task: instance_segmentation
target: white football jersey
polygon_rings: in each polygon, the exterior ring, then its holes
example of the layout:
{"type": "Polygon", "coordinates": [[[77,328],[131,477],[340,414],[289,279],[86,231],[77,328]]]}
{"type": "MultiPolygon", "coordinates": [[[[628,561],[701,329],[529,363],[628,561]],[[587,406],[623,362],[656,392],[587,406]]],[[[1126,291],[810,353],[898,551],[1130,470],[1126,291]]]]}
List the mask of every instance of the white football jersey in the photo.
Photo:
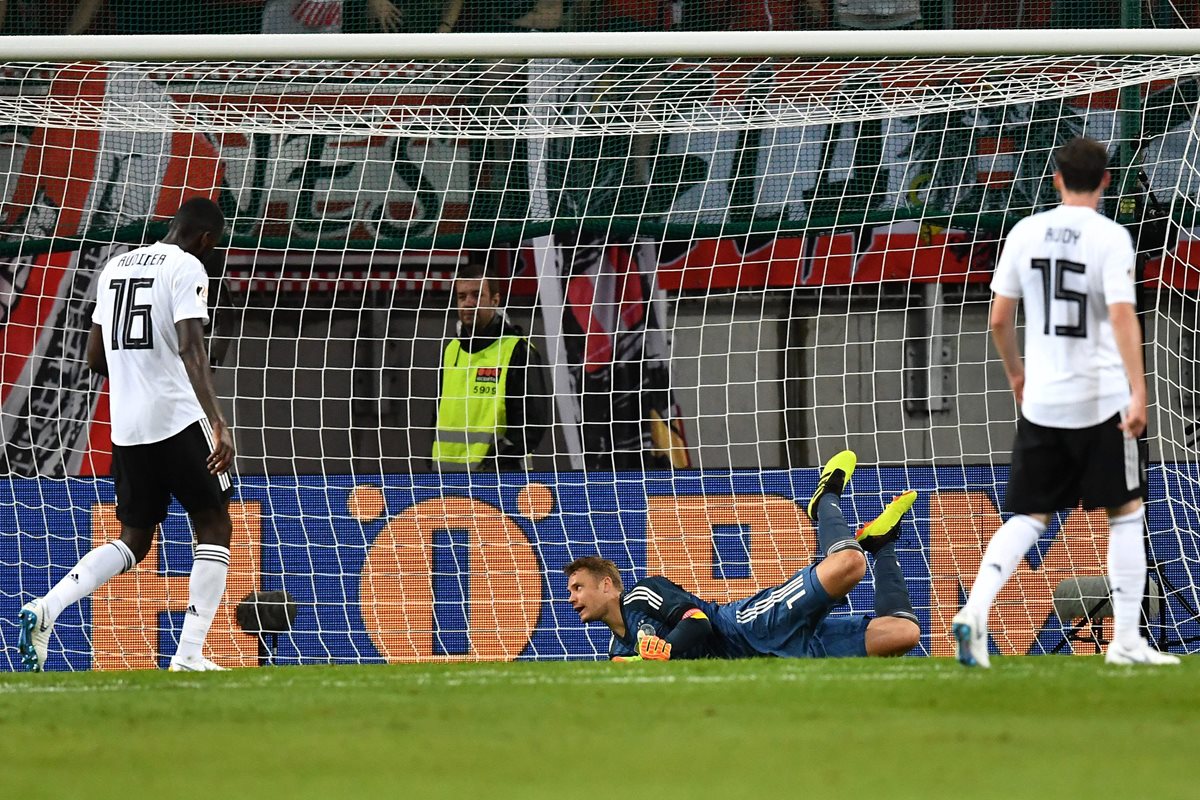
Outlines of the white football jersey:
{"type": "Polygon", "coordinates": [[[206,416],[192,386],[179,353],[179,344],[175,322],[186,319],[208,320],[208,278],[200,262],[174,244],[157,243],[109,259],[97,280],[97,300],[92,320],[102,328],[109,375],[112,443],[125,446],[157,442],[171,437],[206,416]]]}
{"type": "Polygon", "coordinates": [[[1115,342],[1108,306],[1114,303],[1136,303],[1134,284],[1135,255],[1130,235],[1124,228],[1090,208],[1064,205],[1023,219],[1009,232],[990,287],[996,295],[1022,299],[1025,325],[1025,382],[1022,411],[1026,419],[1043,426],[1078,429],[1101,423],[1127,407],[1131,396],[1124,366],[1115,342]]]}

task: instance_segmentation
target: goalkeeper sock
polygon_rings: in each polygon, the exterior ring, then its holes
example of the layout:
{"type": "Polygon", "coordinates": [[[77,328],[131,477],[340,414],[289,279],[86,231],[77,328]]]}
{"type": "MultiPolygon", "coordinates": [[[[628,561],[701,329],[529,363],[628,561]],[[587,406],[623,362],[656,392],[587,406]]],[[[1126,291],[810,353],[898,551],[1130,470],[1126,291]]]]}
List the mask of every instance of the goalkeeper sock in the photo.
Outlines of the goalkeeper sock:
{"type": "Polygon", "coordinates": [[[1138,511],[1119,517],[1109,518],[1108,570],[1113,616],[1113,640],[1127,647],[1136,647],[1140,641],[1141,604],[1145,588],[1147,565],[1143,533],[1144,507],[1139,507],[1138,511]]]}
{"type": "Polygon", "coordinates": [[[1028,515],[1019,514],[1013,516],[998,529],[987,546],[977,575],[964,609],[986,618],[997,595],[1013,572],[1020,560],[1036,542],[1046,528],[1039,521],[1028,515]]]}
{"type": "Polygon", "coordinates": [[[193,566],[189,583],[189,604],[180,636],[176,657],[185,660],[201,659],[204,642],[225,590],[230,558],[230,549],[219,545],[200,544],[196,546],[193,566]]]}
{"type": "Polygon", "coordinates": [[[856,540],[846,521],[840,505],[840,497],[832,492],[827,492],[818,499],[817,517],[818,521],[817,528],[818,542],[822,551],[828,556],[845,549],[853,549],[862,552],[862,548],[856,540]]]}
{"type": "Polygon", "coordinates": [[[137,562],[134,555],[125,543],[118,538],[88,552],[65,577],[57,583],[43,599],[47,624],[53,624],[65,608],[93,592],[108,580],[133,568],[137,562]]]}
{"type": "Polygon", "coordinates": [[[892,616],[917,621],[903,574],[898,563],[894,542],[888,542],[874,555],[875,601],[875,614],[879,617],[892,616]]]}

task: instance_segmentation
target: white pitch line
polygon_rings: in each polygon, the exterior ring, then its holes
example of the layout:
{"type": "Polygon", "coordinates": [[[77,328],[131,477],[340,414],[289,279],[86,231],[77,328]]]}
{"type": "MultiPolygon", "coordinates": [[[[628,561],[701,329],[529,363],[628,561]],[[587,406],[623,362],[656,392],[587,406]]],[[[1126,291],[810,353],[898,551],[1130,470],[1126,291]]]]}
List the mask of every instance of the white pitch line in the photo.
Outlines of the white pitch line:
{"type": "MultiPolygon", "coordinates": [[[[328,690],[385,689],[398,687],[528,686],[663,685],[803,684],[890,683],[942,681],[1026,679],[1040,672],[1036,664],[1010,664],[990,671],[949,669],[930,670],[927,664],[898,662],[867,671],[829,672],[811,672],[799,663],[793,668],[773,668],[769,671],[731,674],[681,674],[666,668],[640,672],[645,666],[595,664],[595,671],[563,675],[544,672],[518,671],[500,667],[487,667],[476,670],[385,670],[348,678],[333,677],[312,681],[304,680],[302,667],[287,667],[286,671],[301,670],[287,677],[269,669],[259,672],[239,670],[224,680],[168,679],[149,684],[131,683],[127,678],[118,678],[109,683],[79,685],[0,682],[0,695],[208,690],[218,686],[222,691],[270,688],[288,689],[296,687],[328,690]]],[[[1154,670],[1107,669],[1096,673],[1102,679],[1150,679],[1156,674],[1154,670]]]]}

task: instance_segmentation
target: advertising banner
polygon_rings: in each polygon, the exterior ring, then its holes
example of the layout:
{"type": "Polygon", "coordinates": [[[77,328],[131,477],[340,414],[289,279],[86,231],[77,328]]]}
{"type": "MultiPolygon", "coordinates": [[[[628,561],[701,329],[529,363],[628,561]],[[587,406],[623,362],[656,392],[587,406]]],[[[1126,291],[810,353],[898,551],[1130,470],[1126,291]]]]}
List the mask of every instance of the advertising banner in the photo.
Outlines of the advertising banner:
{"type": "MultiPolygon", "coordinates": [[[[252,590],[287,590],[299,607],[293,632],[279,636],[278,663],[601,659],[609,646],[607,628],[582,625],[568,602],[563,567],[579,556],[599,554],[616,562],[627,585],[649,574],[661,574],[707,599],[730,602],[781,582],[816,556],[815,529],[802,508],[818,479],[816,469],[772,472],[581,473],[469,476],[242,477],[237,483],[234,542],[228,590],[208,641],[215,660],[230,666],[257,664],[257,641],[236,629],[235,604],[252,590]]],[[[842,504],[851,526],[874,518],[891,496],[910,486],[921,492],[896,549],[924,635],[914,654],[944,656],[953,652],[947,629],[979,565],[983,546],[1002,521],[995,489],[1006,481],[1005,468],[876,468],[860,467],[842,504]]],[[[176,507],[146,561],[63,614],[52,636],[49,669],[154,668],[174,651],[186,604],[191,535],[186,520],[176,507]]],[[[3,647],[0,668],[17,669],[15,616],[22,603],[49,590],[89,548],[118,535],[111,484],[103,479],[19,480],[0,484],[0,633],[3,647]]],[[[1000,652],[1040,654],[1063,648],[1064,624],[1053,613],[1052,592],[1067,577],[1105,574],[1106,538],[1104,514],[1076,511],[1056,519],[999,597],[990,631],[1000,652]]],[[[1195,485],[1196,465],[1151,468],[1149,533],[1156,578],[1167,591],[1167,618],[1173,638],[1200,636],[1200,626],[1185,607],[1195,601],[1199,561],[1196,510],[1179,500],[1181,485],[1195,485]]],[[[873,594],[869,575],[835,613],[871,613],[873,594]]],[[[1094,652],[1093,645],[1074,643],[1075,652],[1094,652]]]]}

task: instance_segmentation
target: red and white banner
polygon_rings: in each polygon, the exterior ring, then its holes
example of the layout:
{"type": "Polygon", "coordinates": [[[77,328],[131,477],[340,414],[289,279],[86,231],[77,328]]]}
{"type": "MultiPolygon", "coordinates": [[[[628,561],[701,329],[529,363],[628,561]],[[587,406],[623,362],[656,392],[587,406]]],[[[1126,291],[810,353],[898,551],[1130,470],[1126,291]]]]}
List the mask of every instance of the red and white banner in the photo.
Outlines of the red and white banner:
{"type": "Polygon", "coordinates": [[[565,437],[585,469],[602,470],[679,468],[692,466],[681,414],[671,385],[671,342],[665,319],[662,290],[655,285],[654,274],[658,259],[656,243],[648,241],[614,241],[586,234],[557,234],[550,239],[557,251],[546,263],[555,265],[555,272],[542,278],[555,283],[554,293],[561,293],[562,304],[542,304],[547,332],[557,331],[555,385],[562,420],[576,423],[579,435],[565,437]]]}

